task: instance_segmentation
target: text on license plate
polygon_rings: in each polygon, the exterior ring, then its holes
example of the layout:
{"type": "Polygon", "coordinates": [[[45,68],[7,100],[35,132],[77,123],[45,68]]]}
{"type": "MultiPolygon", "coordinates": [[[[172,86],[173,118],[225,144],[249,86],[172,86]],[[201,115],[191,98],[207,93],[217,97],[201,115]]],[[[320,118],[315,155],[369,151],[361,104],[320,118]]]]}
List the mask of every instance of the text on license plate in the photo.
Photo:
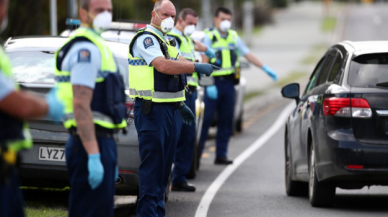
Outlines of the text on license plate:
{"type": "Polygon", "coordinates": [[[65,148],[61,148],[45,147],[40,147],[39,150],[39,160],[54,161],[65,161],[65,148]]]}

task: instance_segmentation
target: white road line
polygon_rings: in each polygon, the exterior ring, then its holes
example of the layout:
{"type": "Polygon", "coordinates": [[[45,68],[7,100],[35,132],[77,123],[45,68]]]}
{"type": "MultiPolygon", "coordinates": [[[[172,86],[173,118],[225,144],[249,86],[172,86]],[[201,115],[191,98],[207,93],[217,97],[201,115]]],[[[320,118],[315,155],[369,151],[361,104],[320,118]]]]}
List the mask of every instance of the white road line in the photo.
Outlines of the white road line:
{"type": "Polygon", "coordinates": [[[232,165],[227,166],[217,178],[213,182],[206,191],[204,195],[201,200],[196,212],[195,217],[206,217],[211,203],[216,194],[221,187],[224,183],[237,168],[255,152],[265,144],[280,128],[284,126],[286,120],[289,115],[295,107],[295,102],[293,102],[288,105],[285,108],[281,113],[278,118],[272,126],[259,138],[243,152],[235,159],[232,165]]]}

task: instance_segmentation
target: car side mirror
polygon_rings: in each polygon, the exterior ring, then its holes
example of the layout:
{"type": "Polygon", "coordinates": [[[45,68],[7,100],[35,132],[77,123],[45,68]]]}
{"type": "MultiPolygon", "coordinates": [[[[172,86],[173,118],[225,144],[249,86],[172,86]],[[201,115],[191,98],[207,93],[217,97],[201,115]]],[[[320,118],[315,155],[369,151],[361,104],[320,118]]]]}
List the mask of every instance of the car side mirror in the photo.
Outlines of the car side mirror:
{"type": "Polygon", "coordinates": [[[245,69],[250,68],[250,64],[248,62],[240,61],[240,67],[241,69],[245,69]]]}
{"type": "Polygon", "coordinates": [[[214,77],[207,77],[202,75],[198,75],[201,77],[198,80],[198,84],[203,87],[210,86],[214,85],[214,77]]]}
{"type": "Polygon", "coordinates": [[[300,99],[299,97],[300,93],[300,85],[297,83],[292,83],[283,87],[281,91],[283,97],[293,99],[295,99],[297,104],[299,103],[300,99]]]}

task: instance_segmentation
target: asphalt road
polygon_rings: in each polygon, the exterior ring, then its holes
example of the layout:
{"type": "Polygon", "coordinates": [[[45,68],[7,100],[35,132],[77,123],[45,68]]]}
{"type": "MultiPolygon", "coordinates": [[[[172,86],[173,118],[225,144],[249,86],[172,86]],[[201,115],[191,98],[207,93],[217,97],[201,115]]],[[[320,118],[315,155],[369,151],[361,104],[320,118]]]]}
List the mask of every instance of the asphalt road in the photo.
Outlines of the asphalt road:
{"type": "MultiPolygon", "coordinates": [[[[272,216],[355,216],[388,216],[388,188],[374,186],[360,190],[343,190],[337,189],[337,194],[333,208],[311,208],[307,197],[289,197],[285,195],[284,174],[284,127],[279,127],[262,145],[257,151],[251,152],[249,157],[244,161],[240,161],[241,165],[228,173],[231,176],[224,176],[222,180],[216,178],[226,169],[231,169],[224,166],[217,166],[213,164],[214,158],[214,140],[209,140],[206,145],[206,151],[201,162],[201,166],[196,179],[189,181],[197,186],[197,191],[193,193],[171,192],[169,200],[166,204],[167,217],[198,217],[202,216],[217,217],[226,217],[231,216],[235,217],[272,216]],[[196,215],[197,209],[210,185],[215,197],[202,204],[209,205],[207,215],[196,215]],[[213,183],[216,179],[221,181],[213,183]],[[214,189],[214,185],[220,187],[214,189]]],[[[346,11],[344,30],[341,34],[343,40],[381,40],[388,39],[388,32],[386,26],[388,22],[388,5],[372,5],[368,6],[350,6],[346,11]]],[[[233,137],[229,146],[229,157],[235,159],[260,138],[267,135],[266,133],[276,122],[282,112],[293,101],[284,99],[258,110],[256,114],[244,123],[244,132],[233,137]]],[[[126,206],[116,211],[121,216],[128,216],[134,206],[126,206]]]]}
{"type": "MultiPolygon", "coordinates": [[[[281,127],[267,142],[236,169],[226,181],[220,186],[209,206],[207,216],[211,217],[242,216],[346,216],[388,216],[388,187],[373,186],[359,190],[342,190],[337,188],[337,194],[333,208],[311,208],[307,197],[289,197],[285,195],[284,176],[284,127],[281,127]]],[[[388,22],[388,5],[374,4],[376,5],[357,5],[349,6],[346,11],[344,28],[342,34],[342,40],[388,40],[388,32],[386,26],[388,22]]],[[[185,193],[171,192],[170,201],[166,204],[167,216],[175,217],[190,216],[201,216],[196,214],[199,204],[205,192],[225,167],[214,165],[214,141],[209,141],[207,145],[207,151],[203,160],[197,178],[191,182],[197,186],[197,193],[185,193]]],[[[246,128],[243,133],[234,137],[230,143],[229,150],[229,157],[235,158],[262,136],[274,123],[290,100],[281,100],[257,112],[256,117],[246,123],[246,128]]]]}
{"type": "MultiPolygon", "coordinates": [[[[388,187],[374,187],[357,190],[348,191],[337,189],[337,194],[333,208],[311,208],[307,197],[289,197],[285,195],[284,174],[284,127],[281,127],[262,147],[251,155],[246,161],[241,164],[219,189],[210,205],[207,216],[216,217],[239,216],[243,217],[262,216],[320,216],[388,216],[388,208],[386,204],[388,200],[388,187]]],[[[168,216],[175,217],[194,216],[204,193],[225,167],[213,165],[214,154],[211,140],[207,150],[209,157],[203,159],[198,177],[191,182],[197,186],[197,192],[190,193],[171,192],[170,200],[166,205],[168,216]]],[[[291,101],[286,99],[268,106],[257,113],[257,120],[245,129],[244,133],[234,137],[230,144],[229,157],[235,158],[260,137],[272,126],[282,111],[291,101]]]]}
{"type": "Polygon", "coordinates": [[[342,34],[342,39],[345,40],[357,41],[372,40],[388,40],[388,34],[387,28],[388,14],[387,12],[388,8],[388,4],[380,3],[369,5],[364,5],[350,6],[347,12],[345,19],[345,27],[342,34]]]}

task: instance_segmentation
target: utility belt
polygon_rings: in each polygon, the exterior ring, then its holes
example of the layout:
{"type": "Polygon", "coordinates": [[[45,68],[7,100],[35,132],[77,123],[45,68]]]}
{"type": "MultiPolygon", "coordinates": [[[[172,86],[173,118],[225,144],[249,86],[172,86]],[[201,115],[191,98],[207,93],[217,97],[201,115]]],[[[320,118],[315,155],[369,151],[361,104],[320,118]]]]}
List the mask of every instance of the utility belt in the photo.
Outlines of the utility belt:
{"type": "MultiPolygon", "coordinates": [[[[120,130],[116,129],[110,129],[104,128],[100,126],[95,124],[95,134],[98,139],[98,137],[107,138],[113,138],[115,133],[116,133],[120,130]]],[[[79,134],[77,132],[77,128],[75,127],[71,127],[69,130],[69,132],[72,136],[77,137],[79,137],[79,134]]]]}
{"type": "Polygon", "coordinates": [[[240,83],[241,71],[240,67],[236,67],[235,69],[235,73],[230,74],[228,75],[218,76],[214,76],[214,78],[218,78],[222,80],[228,80],[232,81],[235,85],[238,85],[240,83]]]}
{"type": "Polygon", "coordinates": [[[19,152],[9,152],[5,143],[0,141],[0,148],[1,146],[0,155],[0,184],[5,182],[9,182],[10,177],[14,172],[20,164],[20,160],[21,158],[19,152]]]}
{"type": "Polygon", "coordinates": [[[197,87],[195,86],[188,85],[186,88],[186,92],[191,95],[192,94],[196,91],[197,91],[197,87]]]}
{"type": "MultiPolygon", "coordinates": [[[[142,104],[142,111],[145,116],[147,116],[151,114],[153,108],[153,104],[152,100],[147,100],[139,98],[135,98],[136,102],[141,102],[142,104]]],[[[163,103],[156,103],[159,104],[163,104],[171,106],[175,109],[178,109],[181,105],[182,102],[165,102],[163,103]]]]}

